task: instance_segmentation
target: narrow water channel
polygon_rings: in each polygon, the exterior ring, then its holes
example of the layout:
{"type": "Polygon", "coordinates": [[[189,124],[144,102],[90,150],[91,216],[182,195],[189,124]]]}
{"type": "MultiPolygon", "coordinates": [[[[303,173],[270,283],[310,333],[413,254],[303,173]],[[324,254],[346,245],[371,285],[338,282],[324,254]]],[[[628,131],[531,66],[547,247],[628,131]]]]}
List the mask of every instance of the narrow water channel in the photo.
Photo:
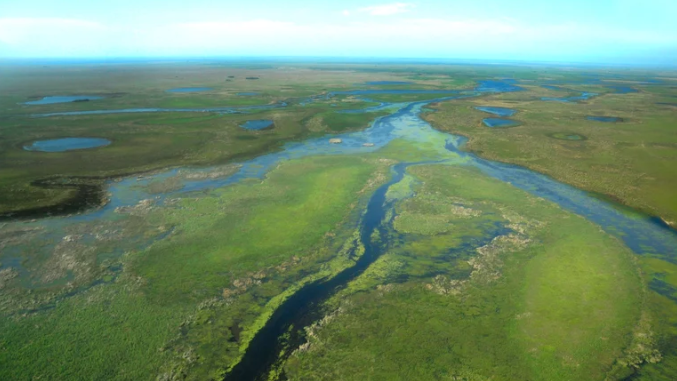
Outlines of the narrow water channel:
{"type": "MultiPolygon", "coordinates": [[[[367,130],[337,135],[343,142],[338,145],[329,144],[328,137],[309,139],[302,142],[286,144],[283,150],[258,157],[240,164],[240,169],[232,176],[213,179],[185,181],[181,189],[161,196],[152,196],[160,206],[166,197],[197,190],[225,186],[249,178],[261,178],[282,161],[313,155],[363,154],[378,151],[396,138],[419,143],[438,152],[451,151],[467,165],[475,167],[490,176],[558,204],[563,208],[585,217],[598,225],[610,234],[620,239],[637,254],[650,254],[677,264],[677,233],[643,214],[623,211],[578,189],[558,182],[548,177],[521,167],[484,160],[461,150],[465,140],[460,137],[435,130],[418,116],[426,104],[453,99],[447,97],[427,101],[398,104],[393,114],[377,119],[367,130]]],[[[360,240],[366,250],[355,264],[332,278],[317,281],[307,285],[291,296],[275,311],[270,319],[254,337],[240,362],[226,376],[226,381],[266,379],[269,370],[303,342],[303,328],[322,317],[320,307],[323,302],[351,280],[363,273],[387,248],[388,242],[371,242],[372,232],[387,233],[390,221],[383,220],[392,205],[384,198],[389,187],[401,181],[407,167],[417,163],[402,163],[393,166],[393,178],[373,193],[360,224],[360,240]]],[[[44,235],[36,236],[36,241],[60,238],[67,227],[76,224],[110,217],[117,207],[134,205],[142,200],[152,198],[142,185],[177,175],[179,169],[173,169],[141,179],[133,177],[107,183],[110,201],[107,205],[80,215],[40,220],[24,223],[23,228],[42,229],[44,235]]],[[[486,81],[475,90],[488,92],[519,91],[515,84],[496,81],[486,81]]],[[[105,110],[85,112],[91,114],[115,112],[160,112],[160,109],[136,109],[132,110],[105,110]]],[[[40,116],[75,115],[75,113],[41,114],[40,116]]],[[[39,250],[49,251],[53,248],[45,243],[39,250]]],[[[450,157],[440,153],[440,160],[450,157]]],[[[363,92],[356,95],[371,95],[363,92]]]]}
{"type": "Polygon", "coordinates": [[[375,191],[369,201],[360,226],[360,240],[365,250],[353,266],[344,270],[329,280],[320,280],[305,286],[282,303],[262,329],[255,335],[241,360],[225,377],[225,381],[266,380],[271,367],[282,361],[304,341],[303,329],[322,317],[321,304],[352,280],[361,274],[385,251],[387,243],[372,241],[372,235],[377,229],[381,237],[386,237],[386,227],[391,222],[384,219],[393,201],[386,203],[386,193],[391,186],[402,180],[406,169],[411,164],[401,163],[393,166],[393,178],[375,191]],[[288,339],[284,334],[289,334],[288,339]]]}

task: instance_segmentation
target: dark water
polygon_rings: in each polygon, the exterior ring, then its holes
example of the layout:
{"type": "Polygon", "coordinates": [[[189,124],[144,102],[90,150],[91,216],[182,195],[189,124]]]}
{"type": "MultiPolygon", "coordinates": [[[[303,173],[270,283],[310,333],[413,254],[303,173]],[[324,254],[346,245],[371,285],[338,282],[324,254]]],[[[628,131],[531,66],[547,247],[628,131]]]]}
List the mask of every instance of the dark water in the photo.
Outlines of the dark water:
{"type": "Polygon", "coordinates": [[[258,92],[240,92],[236,94],[239,96],[256,96],[261,94],[258,92]]]}
{"type": "Polygon", "coordinates": [[[517,122],[509,119],[495,118],[484,118],[483,121],[484,125],[491,128],[505,128],[518,126],[520,124],[517,122]]]}
{"type": "Polygon", "coordinates": [[[213,90],[213,88],[207,87],[185,87],[183,88],[176,88],[167,90],[167,92],[174,93],[183,93],[200,92],[204,92],[213,90]]]}
{"type": "Polygon", "coordinates": [[[542,97],[541,100],[546,101],[554,101],[568,103],[574,103],[582,101],[585,101],[593,97],[598,95],[597,93],[583,92],[580,96],[564,97],[542,97]]]}
{"type": "Polygon", "coordinates": [[[24,150],[30,151],[51,152],[61,152],[93,148],[110,145],[112,141],[101,138],[60,138],[62,139],[57,139],[36,141],[29,145],[23,146],[24,150]]]}
{"type": "Polygon", "coordinates": [[[595,116],[587,116],[586,119],[594,121],[603,122],[610,122],[610,123],[623,121],[623,119],[619,117],[613,117],[595,116]]]}
{"type": "Polygon", "coordinates": [[[495,115],[502,117],[509,117],[517,113],[517,111],[513,109],[501,107],[479,106],[480,107],[475,107],[475,109],[495,115]]]}
{"type": "Polygon", "coordinates": [[[261,130],[273,127],[274,123],[272,120],[262,119],[258,119],[260,120],[250,120],[239,126],[241,127],[248,130],[261,130]]]}
{"type": "MultiPolygon", "coordinates": [[[[464,164],[476,167],[488,175],[558,204],[564,208],[587,218],[623,241],[638,254],[650,254],[677,263],[677,234],[649,218],[623,211],[584,192],[523,168],[484,160],[460,150],[465,139],[437,131],[417,116],[426,104],[453,99],[449,97],[429,101],[408,103],[386,117],[378,118],[367,130],[338,135],[344,142],[340,145],[331,145],[326,137],[315,138],[300,142],[286,143],[282,151],[260,156],[241,164],[241,169],[231,177],[189,182],[177,193],[229,185],[248,178],[262,177],[282,160],[320,154],[353,154],[378,150],[394,139],[403,138],[425,142],[453,152],[467,160],[464,164]],[[364,148],[363,143],[373,143],[374,147],[364,148]]],[[[393,179],[378,189],[371,198],[360,226],[360,239],[365,248],[365,253],[354,266],[329,279],[323,279],[305,286],[288,298],[273,314],[271,318],[255,336],[242,359],[227,376],[226,380],[250,380],[267,377],[267,370],[303,342],[303,328],[322,317],[321,303],[348,282],[358,276],[386,250],[389,221],[383,220],[391,205],[386,205],[385,193],[390,186],[400,181],[408,164],[394,165],[393,179]],[[382,232],[386,242],[371,242],[371,234],[375,231],[382,232]]],[[[92,221],[112,213],[116,206],[132,205],[149,196],[139,189],[147,180],[130,178],[108,184],[110,203],[87,214],[51,222],[55,224],[63,221],[92,221]]],[[[476,89],[486,92],[519,91],[514,81],[491,80],[482,82],[476,89]]],[[[154,176],[155,179],[176,175],[176,169],[154,176]]],[[[373,94],[401,93],[401,90],[375,90],[373,94]]],[[[449,94],[447,90],[436,91],[414,90],[418,93],[449,94]]],[[[467,92],[457,92],[457,97],[471,95],[467,92]]],[[[321,97],[332,97],[330,93],[321,97]]]]}
{"type": "Polygon", "coordinates": [[[372,242],[371,235],[377,229],[382,237],[387,237],[387,227],[391,221],[384,221],[387,211],[391,205],[386,203],[386,194],[390,186],[402,180],[406,169],[411,164],[401,163],[393,166],[393,179],[375,191],[368,203],[360,228],[360,240],[365,250],[353,266],[344,270],[329,280],[320,280],[305,286],[291,296],[278,307],[264,327],[258,331],[250,343],[242,359],[225,377],[225,381],[256,380],[266,380],[270,368],[286,358],[303,340],[301,328],[322,317],[320,304],[366,270],[386,249],[384,242],[372,242]],[[288,331],[290,335],[289,340],[281,339],[288,331]]]}
{"type": "Polygon", "coordinates": [[[481,92],[512,92],[525,90],[523,88],[517,85],[517,81],[512,79],[501,79],[499,80],[484,80],[477,82],[479,83],[475,90],[481,92]]]}
{"type": "Polygon", "coordinates": [[[29,105],[43,105],[48,104],[67,103],[87,101],[103,99],[103,97],[99,96],[76,95],[72,96],[50,96],[44,97],[40,100],[24,102],[24,104],[29,105]]]}
{"type": "Polygon", "coordinates": [[[607,85],[606,87],[614,90],[616,94],[621,94],[636,93],[639,91],[629,86],[613,85],[607,85]]]}

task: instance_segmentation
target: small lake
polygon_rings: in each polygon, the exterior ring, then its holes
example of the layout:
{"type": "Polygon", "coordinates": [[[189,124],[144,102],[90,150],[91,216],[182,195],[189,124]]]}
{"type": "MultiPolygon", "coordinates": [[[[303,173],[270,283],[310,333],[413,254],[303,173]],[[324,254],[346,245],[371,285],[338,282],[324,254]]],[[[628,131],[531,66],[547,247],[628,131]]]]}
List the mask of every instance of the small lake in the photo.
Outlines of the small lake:
{"type": "Polygon", "coordinates": [[[33,101],[24,102],[24,104],[29,105],[38,105],[53,104],[62,103],[83,102],[87,102],[87,101],[103,99],[103,97],[101,96],[73,95],[75,96],[46,96],[39,100],[33,101]]]}
{"type": "Polygon", "coordinates": [[[174,93],[182,93],[201,92],[209,91],[213,90],[213,88],[207,87],[185,87],[183,88],[176,88],[167,90],[167,92],[174,93]]]}
{"type": "Polygon", "coordinates": [[[111,140],[100,138],[59,138],[61,139],[42,140],[33,142],[32,144],[24,146],[23,149],[28,151],[51,152],[62,152],[76,150],[87,149],[105,146],[111,144],[111,140]]]}
{"type": "Polygon", "coordinates": [[[606,122],[610,123],[619,122],[623,121],[623,119],[619,117],[614,117],[594,116],[587,116],[586,119],[594,121],[602,122],[606,122]]]}
{"type": "Polygon", "coordinates": [[[475,109],[495,115],[502,117],[509,117],[515,114],[518,111],[508,108],[500,107],[480,106],[479,107],[475,107],[475,109]]]}
{"type": "Polygon", "coordinates": [[[258,92],[241,92],[236,94],[236,95],[241,96],[256,96],[261,94],[258,92]]]}
{"type": "Polygon", "coordinates": [[[367,85],[404,85],[411,84],[414,82],[404,81],[368,81],[364,83],[367,85]]]}
{"type": "Polygon", "coordinates": [[[491,128],[506,128],[518,126],[520,124],[517,122],[509,119],[495,118],[484,118],[483,121],[484,125],[491,128]]]}
{"type": "Polygon", "coordinates": [[[561,140],[579,141],[583,141],[588,139],[584,136],[579,134],[563,132],[559,132],[548,135],[550,136],[550,137],[561,140]]]}
{"type": "Polygon", "coordinates": [[[607,87],[614,90],[616,94],[621,94],[636,93],[639,91],[629,86],[609,85],[607,85],[607,87]]]}
{"type": "Polygon", "coordinates": [[[599,94],[595,93],[583,92],[580,96],[566,97],[545,97],[541,98],[541,100],[546,101],[554,101],[568,103],[573,103],[587,100],[599,94]]]}
{"type": "Polygon", "coordinates": [[[274,123],[272,120],[262,119],[258,120],[250,120],[239,126],[241,127],[248,130],[262,130],[273,127],[274,123]]]}

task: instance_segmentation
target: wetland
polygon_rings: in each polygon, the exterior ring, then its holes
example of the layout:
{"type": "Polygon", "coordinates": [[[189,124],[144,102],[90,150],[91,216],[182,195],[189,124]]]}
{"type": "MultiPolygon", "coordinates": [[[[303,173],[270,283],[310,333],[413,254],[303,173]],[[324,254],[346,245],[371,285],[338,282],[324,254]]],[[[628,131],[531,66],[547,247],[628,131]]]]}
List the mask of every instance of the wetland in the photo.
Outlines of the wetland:
{"type": "Polygon", "coordinates": [[[369,67],[327,64],[327,68],[252,69],[223,65],[195,70],[189,66],[168,66],[167,73],[184,70],[189,79],[171,84],[177,88],[212,83],[216,99],[186,92],[191,107],[152,108],[143,102],[162,102],[156,82],[166,83],[168,74],[154,67],[117,68],[131,79],[109,85],[126,96],[106,100],[106,107],[89,103],[19,106],[22,93],[93,93],[86,83],[60,89],[60,82],[33,81],[35,71],[60,69],[20,68],[4,81],[3,115],[10,124],[2,128],[1,177],[3,222],[0,226],[1,376],[5,379],[49,378],[198,380],[455,379],[538,380],[605,379],[671,380],[677,359],[673,346],[677,324],[677,239],[670,179],[675,170],[667,160],[676,154],[669,144],[674,110],[659,107],[662,85],[644,81],[648,73],[620,72],[636,92],[613,90],[614,82],[580,83],[584,72],[506,67],[419,66],[402,82],[402,66],[369,67]],[[49,162],[21,148],[27,144],[63,140],[63,136],[98,136],[113,144],[101,149],[64,149],[49,162]],[[556,90],[541,86],[554,78],[568,89],[597,96],[558,102],[542,101],[556,90]],[[263,87],[267,105],[234,104],[263,87]],[[521,128],[486,128],[481,124],[489,119],[518,123],[521,128]],[[585,118],[591,115],[618,115],[625,123],[599,123],[585,118]],[[148,89],[136,95],[129,86],[142,76],[148,89]],[[467,87],[445,87],[451,76],[467,87]],[[84,191],[97,196],[85,203],[84,191]],[[512,119],[486,118],[487,113],[512,119]]]}

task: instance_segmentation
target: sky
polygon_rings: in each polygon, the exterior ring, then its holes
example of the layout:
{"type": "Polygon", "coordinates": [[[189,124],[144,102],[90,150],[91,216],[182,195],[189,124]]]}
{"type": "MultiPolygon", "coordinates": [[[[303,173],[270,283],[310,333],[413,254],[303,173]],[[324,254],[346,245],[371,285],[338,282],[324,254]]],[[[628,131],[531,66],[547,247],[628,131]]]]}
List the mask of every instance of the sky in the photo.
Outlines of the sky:
{"type": "Polygon", "coordinates": [[[431,0],[391,2],[345,0],[341,1],[268,0],[248,1],[216,0],[0,0],[0,58],[231,57],[336,57],[468,59],[506,61],[537,61],[677,65],[677,0],[431,0]]]}

